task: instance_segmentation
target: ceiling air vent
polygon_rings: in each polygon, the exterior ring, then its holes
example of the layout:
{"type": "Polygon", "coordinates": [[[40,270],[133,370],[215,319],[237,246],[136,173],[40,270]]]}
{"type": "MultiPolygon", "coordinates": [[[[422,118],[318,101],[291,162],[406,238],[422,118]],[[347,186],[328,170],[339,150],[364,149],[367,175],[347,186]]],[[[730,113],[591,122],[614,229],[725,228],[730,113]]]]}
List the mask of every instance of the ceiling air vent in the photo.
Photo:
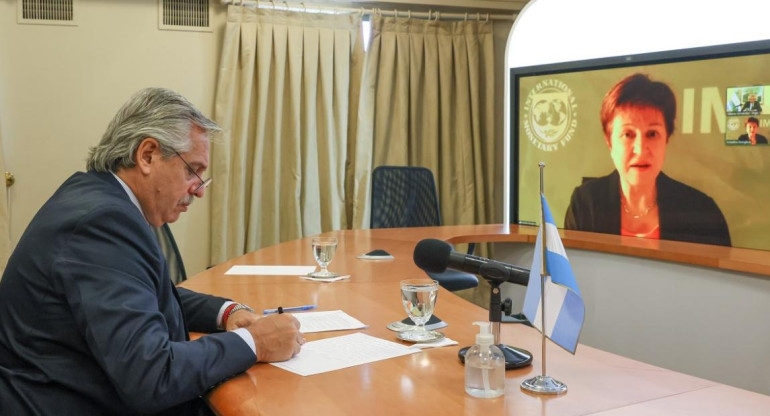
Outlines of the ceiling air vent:
{"type": "Polygon", "coordinates": [[[65,25],[77,25],[75,9],[77,0],[17,0],[17,22],[21,24],[65,25]]]}
{"type": "Polygon", "coordinates": [[[164,30],[201,31],[212,31],[210,21],[210,0],[158,0],[159,12],[159,29],[164,30]]]}

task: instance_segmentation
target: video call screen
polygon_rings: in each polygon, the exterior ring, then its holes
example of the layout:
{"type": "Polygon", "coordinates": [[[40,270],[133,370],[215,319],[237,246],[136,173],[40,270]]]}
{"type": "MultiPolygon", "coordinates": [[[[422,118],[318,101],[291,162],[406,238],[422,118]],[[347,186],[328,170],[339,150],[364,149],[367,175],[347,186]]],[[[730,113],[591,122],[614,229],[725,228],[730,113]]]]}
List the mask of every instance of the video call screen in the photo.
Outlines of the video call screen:
{"type": "Polygon", "coordinates": [[[669,177],[704,193],[713,199],[727,222],[732,247],[770,250],[770,179],[770,102],[770,41],[761,41],[712,47],[511,69],[511,221],[518,224],[540,224],[538,162],[545,162],[544,191],[557,226],[562,229],[573,190],[587,180],[607,176],[615,170],[600,119],[601,104],[606,93],[622,79],[638,72],[668,85],[676,96],[676,117],[673,131],[666,146],[662,172],[669,177]]]}

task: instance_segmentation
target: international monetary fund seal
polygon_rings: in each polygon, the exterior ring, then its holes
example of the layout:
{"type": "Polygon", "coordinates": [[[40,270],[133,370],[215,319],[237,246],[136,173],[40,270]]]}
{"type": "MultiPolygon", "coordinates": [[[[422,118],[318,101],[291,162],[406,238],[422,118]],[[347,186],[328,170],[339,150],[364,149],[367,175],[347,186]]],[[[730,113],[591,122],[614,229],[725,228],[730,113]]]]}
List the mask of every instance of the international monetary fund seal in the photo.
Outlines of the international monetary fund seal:
{"type": "Polygon", "coordinates": [[[575,97],[567,84],[555,79],[547,79],[537,83],[528,95],[524,103],[521,120],[528,140],[539,149],[545,151],[555,151],[564,146],[573,138],[577,125],[577,107],[575,97]]]}

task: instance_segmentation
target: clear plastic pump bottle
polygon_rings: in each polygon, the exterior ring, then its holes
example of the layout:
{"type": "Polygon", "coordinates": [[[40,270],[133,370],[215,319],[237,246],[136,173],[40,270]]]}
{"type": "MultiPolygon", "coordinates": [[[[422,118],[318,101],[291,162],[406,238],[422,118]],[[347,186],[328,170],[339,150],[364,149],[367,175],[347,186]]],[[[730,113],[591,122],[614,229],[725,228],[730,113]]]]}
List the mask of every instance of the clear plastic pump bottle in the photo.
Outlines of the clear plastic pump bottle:
{"type": "Polygon", "coordinates": [[[465,356],[465,391],[472,396],[480,398],[497,398],[505,393],[505,359],[502,352],[494,343],[494,336],[490,333],[490,322],[473,322],[479,326],[479,333],[476,337],[476,345],[469,348],[465,356]]]}

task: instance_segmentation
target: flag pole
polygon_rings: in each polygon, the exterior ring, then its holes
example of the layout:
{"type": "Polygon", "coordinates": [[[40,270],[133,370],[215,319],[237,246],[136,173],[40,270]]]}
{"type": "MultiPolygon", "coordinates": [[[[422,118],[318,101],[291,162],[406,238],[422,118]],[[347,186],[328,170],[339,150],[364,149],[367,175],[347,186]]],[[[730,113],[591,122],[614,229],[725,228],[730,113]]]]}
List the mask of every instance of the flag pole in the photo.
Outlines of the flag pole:
{"type": "Polygon", "coordinates": [[[543,206],[544,184],[544,174],[545,162],[539,162],[540,176],[541,225],[540,229],[541,247],[541,259],[540,288],[541,294],[540,299],[541,303],[540,307],[541,319],[541,350],[542,354],[541,369],[541,375],[525,380],[521,383],[521,388],[532,393],[543,394],[553,394],[557,395],[567,392],[567,385],[547,375],[546,370],[546,306],[545,297],[546,295],[545,286],[549,273],[547,267],[547,252],[546,223],[545,210],[543,206]]]}
{"type": "Polygon", "coordinates": [[[547,239],[546,235],[547,231],[546,222],[545,211],[542,205],[542,198],[544,194],[544,174],[545,162],[539,162],[539,180],[540,188],[539,193],[541,205],[541,272],[540,276],[541,280],[541,328],[544,328],[541,332],[541,350],[542,354],[541,375],[546,377],[546,343],[547,341],[545,331],[546,326],[545,287],[547,276],[549,275],[547,263],[547,239]]]}

